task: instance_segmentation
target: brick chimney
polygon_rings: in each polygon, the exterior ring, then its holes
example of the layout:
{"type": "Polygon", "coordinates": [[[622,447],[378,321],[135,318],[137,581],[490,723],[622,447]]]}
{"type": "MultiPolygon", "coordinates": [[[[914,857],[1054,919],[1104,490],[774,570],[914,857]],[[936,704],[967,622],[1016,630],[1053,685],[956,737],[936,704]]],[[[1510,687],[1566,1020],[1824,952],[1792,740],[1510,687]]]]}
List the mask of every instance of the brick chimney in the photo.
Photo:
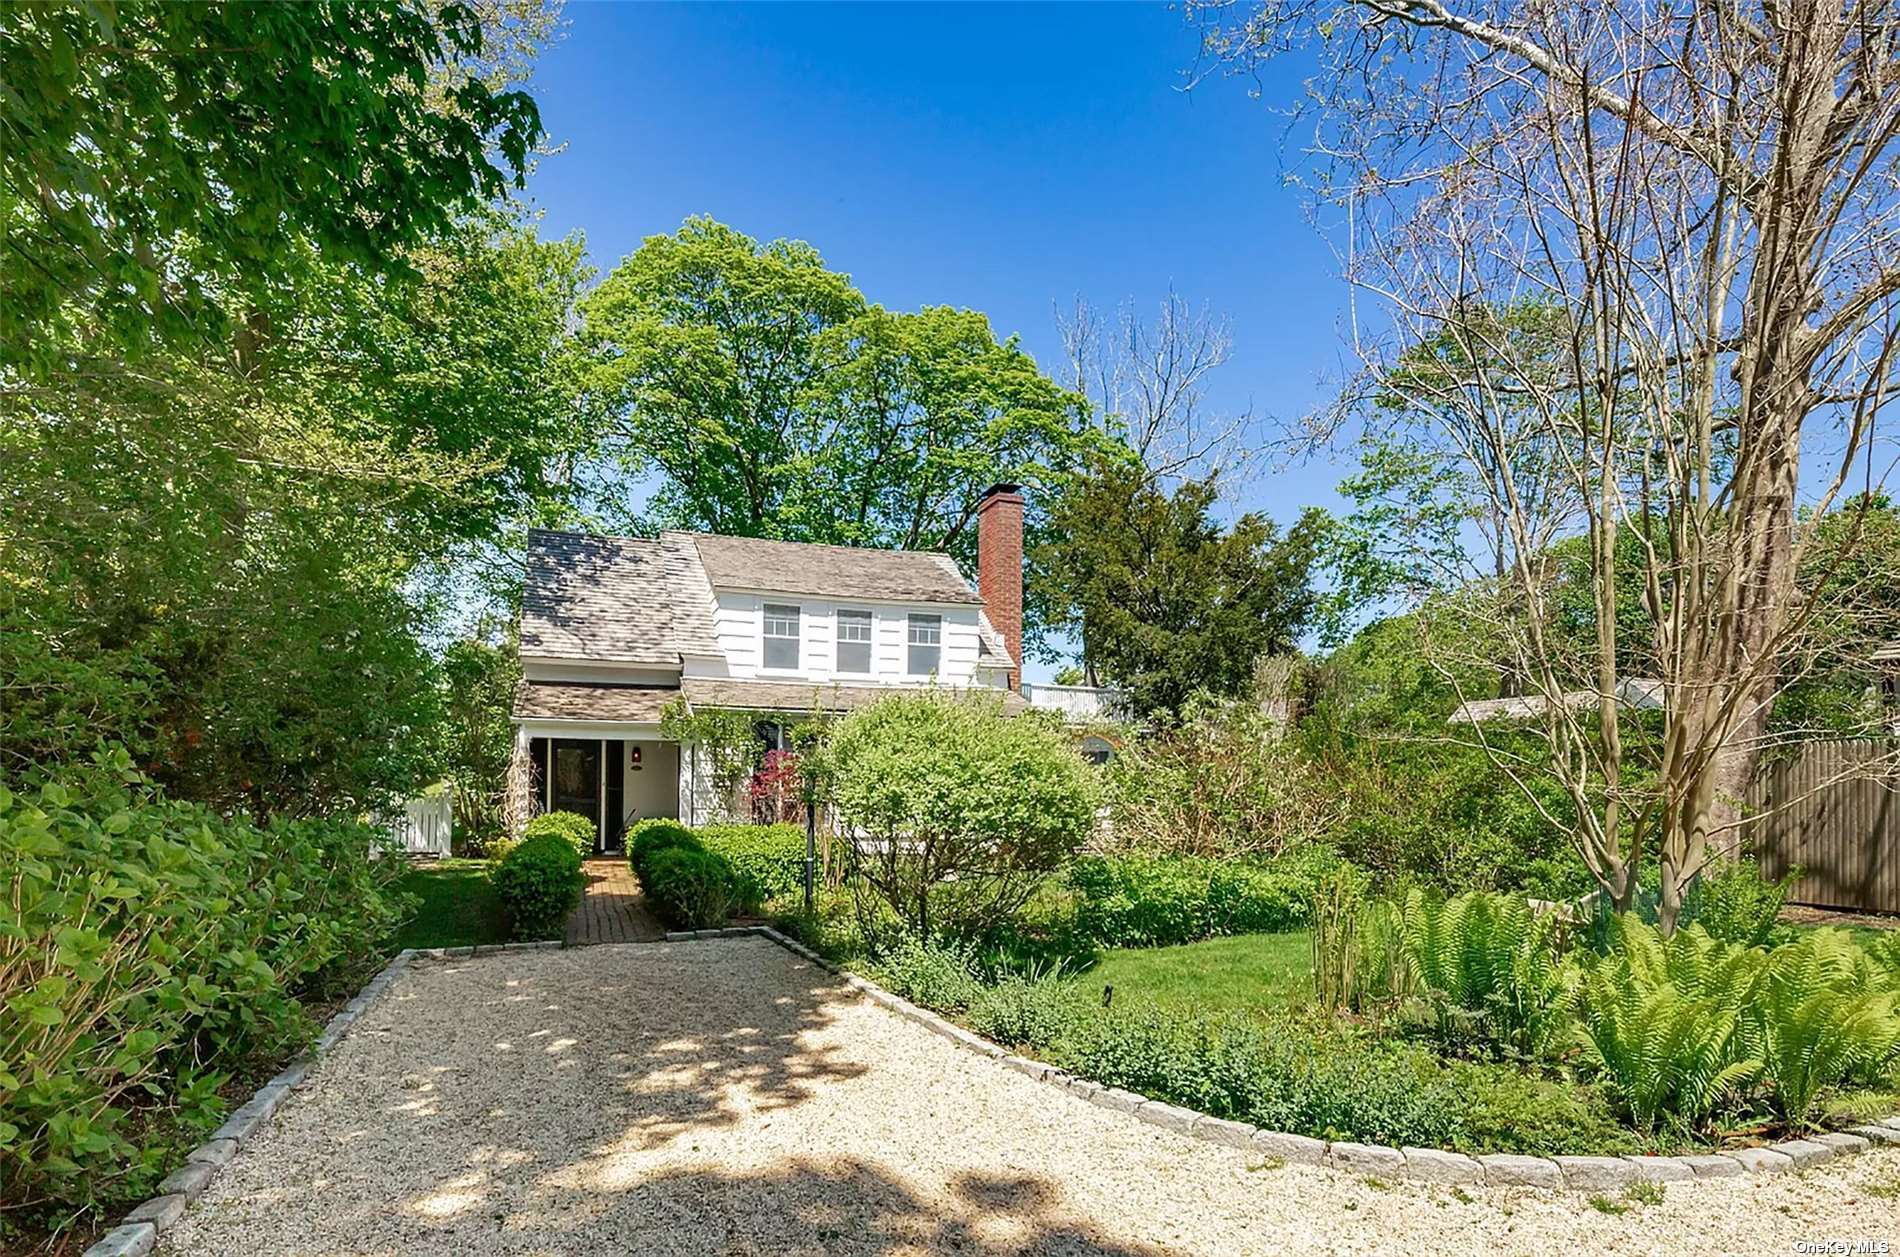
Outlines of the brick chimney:
{"type": "Polygon", "coordinates": [[[1008,680],[1009,690],[1020,691],[1022,653],[1023,560],[1023,528],[1024,500],[1016,484],[995,484],[985,491],[978,510],[978,591],[984,603],[990,623],[1004,639],[1013,661],[1008,680]]]}

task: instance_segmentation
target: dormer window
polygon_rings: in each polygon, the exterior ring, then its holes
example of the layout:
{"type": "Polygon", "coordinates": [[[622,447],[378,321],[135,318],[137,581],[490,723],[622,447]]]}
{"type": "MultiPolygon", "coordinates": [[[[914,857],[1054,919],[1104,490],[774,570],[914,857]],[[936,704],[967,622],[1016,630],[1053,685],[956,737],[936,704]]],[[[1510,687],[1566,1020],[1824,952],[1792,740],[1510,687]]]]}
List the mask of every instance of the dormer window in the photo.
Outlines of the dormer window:
{"type": "Polygon", "coordinates": [[[872,612],[863,610],[838,610],[837,615],[837,669],[840,673],[867,674],[871,672],[871,657],[873,622],[872,612]]]}
{"type": "Polygon", "coordinates": [[[768,669],[781,670],[797,670],[799,663],[799,637],[800,609],[795,605],[766,604],[763,609],[763,666],[768,669]]]}
{"type": "Polygon", "coordinates": [[[938,672],[941,661],[941,615],[912,613],[908,618],[908,672],[912,675],[929,675],[938,672]]]}

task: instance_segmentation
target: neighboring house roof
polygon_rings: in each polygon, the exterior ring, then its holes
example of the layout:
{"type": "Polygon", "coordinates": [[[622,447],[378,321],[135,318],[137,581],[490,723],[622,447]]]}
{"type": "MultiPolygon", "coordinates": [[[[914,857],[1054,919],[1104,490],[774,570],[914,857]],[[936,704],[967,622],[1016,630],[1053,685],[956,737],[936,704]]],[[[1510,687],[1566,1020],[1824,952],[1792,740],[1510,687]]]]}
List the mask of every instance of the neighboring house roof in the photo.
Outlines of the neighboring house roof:
{"type": "Polygon", "coordinates": [[[1018,714],[1029,706],[1018,694],[997,688],[901,687],[886,685],[841,685],[809,682],[744,680],[686,677],[680,685],[691,705],[785,712],[817,710],[831,712],[854,710],[896,693],[939,693],[962,696],[971,694],[993,696],[1001,701],[1004,714],[1018,714]]]}
{"type": "MultiPolygon", "coordinates": [[[[1506,698],[1469,701],[1460,705],[1449,717],[1449,723],[1486,723],[1496,721],[1522,720],[1543,714],[1550,707],[1544,695],[1526,695],[1506,698]]],[[[1659,679],[1631,678],[1618,683],[1617,699],[1624,708],[1635,710],[1659,710],[1664,704],[1664,685],[1659,679]]],[[[1598,703],[1599,695],[1594,689],[1565,692],[1561,699],[1565,707],[1574,710],[1588,709],[1598,703]]]]}
{"type": "Polygon", "coordinates": [[[711,586],[822,597],[967,604],[981,604],[982,598],[968,585],[949,556],[937,552],[885,550],[694,533],[664,533],[663,538],[686,538],[695,548],[711,586]]]}
{"type": "Polygon", "coordinates": [[[522,654],[628,663],[678,666],[682,654],[718,654],[711,618],[712,596],[692,547],[665,538],[653,540],[534,530],[529,531],[521,626],[522,654]]]}
{"type": "Polygon", "coordinates": [[[680,696],[677,687],[641,686],[534,681],[523,681],[517,687],[511,714],[518,719],[549,719],[639,723],[657,723],[665,705],[680,696]]]}

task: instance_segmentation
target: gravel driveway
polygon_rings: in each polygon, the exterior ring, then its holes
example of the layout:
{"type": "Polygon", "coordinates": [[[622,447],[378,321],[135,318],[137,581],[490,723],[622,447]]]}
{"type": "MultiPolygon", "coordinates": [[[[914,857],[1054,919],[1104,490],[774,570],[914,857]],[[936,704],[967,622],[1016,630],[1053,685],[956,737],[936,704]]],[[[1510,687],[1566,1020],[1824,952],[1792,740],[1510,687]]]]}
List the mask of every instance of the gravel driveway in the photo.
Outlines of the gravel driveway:
{"type": "Polygon", "coordinates": [[[1798,1176],[1672,1184],[1663,1203],[1606,1216],[1574,1194],[1379,1184],[1315,1168],[1263,1166],[1260,1156],[1176,1136],[1029,1080],[859,998],[827,974],[760,939],[511,952],[408,969],[171,1231],[161,1251],[180,1254],[837,1254],[1238,1254],[1332,1250],[1445,1254],[1468,1252],[1791,1253],[1798,1239],[1900,1238],[1900,1200],[1868,1189],[1900,1187],[1900,1150],[1866,1154],[1798,1176]]]}

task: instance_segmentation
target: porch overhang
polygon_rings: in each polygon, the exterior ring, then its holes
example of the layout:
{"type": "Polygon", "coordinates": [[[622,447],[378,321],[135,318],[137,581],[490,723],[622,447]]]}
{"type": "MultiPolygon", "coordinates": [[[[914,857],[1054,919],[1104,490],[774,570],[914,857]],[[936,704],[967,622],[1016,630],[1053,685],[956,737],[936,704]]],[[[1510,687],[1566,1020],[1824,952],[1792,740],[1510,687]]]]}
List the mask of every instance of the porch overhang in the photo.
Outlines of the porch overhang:
{"type": "Polygon", "coordinates": [[[611,725],[657,727],[666,706],[681,695],[679,687],[616,683],[524,680],[518,684],[510,716],[516,724],[611,725]]]}

